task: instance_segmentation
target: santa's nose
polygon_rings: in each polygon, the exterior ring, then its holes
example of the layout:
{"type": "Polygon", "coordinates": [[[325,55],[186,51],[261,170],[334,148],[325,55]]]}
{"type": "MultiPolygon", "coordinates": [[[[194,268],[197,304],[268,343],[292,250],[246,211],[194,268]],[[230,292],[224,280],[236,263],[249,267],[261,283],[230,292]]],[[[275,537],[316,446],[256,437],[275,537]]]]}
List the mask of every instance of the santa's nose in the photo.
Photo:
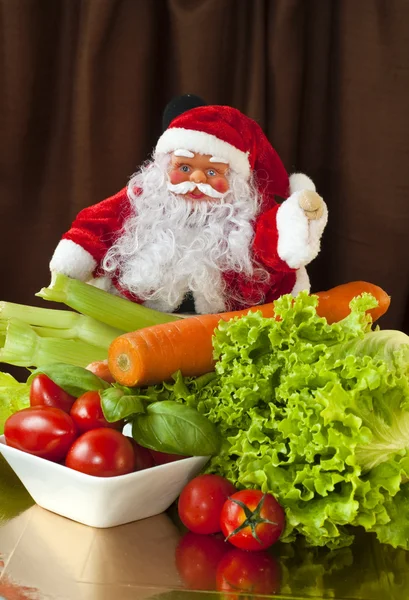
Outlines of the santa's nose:
{"type": "Polygon", "coordinates": [[[197,169],[191,173],[190,180],[195,183],[205,183],[206,181],[206,177],[205,173],[201,170],[199,169],[197,169]]]}

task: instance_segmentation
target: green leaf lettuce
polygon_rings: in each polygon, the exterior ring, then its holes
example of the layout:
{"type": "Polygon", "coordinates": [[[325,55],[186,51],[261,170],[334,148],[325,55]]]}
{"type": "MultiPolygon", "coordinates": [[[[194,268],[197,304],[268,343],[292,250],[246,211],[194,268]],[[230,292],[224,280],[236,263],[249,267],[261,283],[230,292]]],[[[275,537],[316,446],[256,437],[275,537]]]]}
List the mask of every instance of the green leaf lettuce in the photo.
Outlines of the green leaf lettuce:
{"type": "Polygon", "coordinates": [[[214,339],[217,377],[199,390],[194,381],[184,381],[184,392],[179,377],[174,386],[176,399],[192,405],[217,425],[223,441],[221,451],[212,459],[208,470],[226,477],[239,487],[255,487],[274,494],[285,509],[287,524],[282,540],[289,543],[301,534],[310,545],[337,548],[349,545],[353,538],[353,526],[361,526],[393,546],[409,549],[409,498],[406,483],[409,479],[409,399],[408,362],[409,338],[400,332],[371,331],[371,322],[366,311],[377,303],[372,296],[365,294],[351,301],[351,314],[341,322],[330,325],[316,314],[317,298],[301,292],[295,300],[290,296],[284,296],[274,303],[279,320],[263,318],[259,312],[220,324],[214,339]]]}

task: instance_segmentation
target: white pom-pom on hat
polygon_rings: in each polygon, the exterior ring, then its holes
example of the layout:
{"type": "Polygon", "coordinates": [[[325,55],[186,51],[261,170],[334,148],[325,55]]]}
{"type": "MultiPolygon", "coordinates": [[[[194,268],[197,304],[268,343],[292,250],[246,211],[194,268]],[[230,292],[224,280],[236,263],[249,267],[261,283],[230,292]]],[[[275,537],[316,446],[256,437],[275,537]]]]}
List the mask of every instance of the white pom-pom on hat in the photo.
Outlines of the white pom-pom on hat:
{"type": "Polygon", "coordinates": [[[290,195],[296,192],[304,190],[316,191],[315,185],[311,179],[306,175],[302,173],[294,173],[289,177],[290,189],[290,195]]]}

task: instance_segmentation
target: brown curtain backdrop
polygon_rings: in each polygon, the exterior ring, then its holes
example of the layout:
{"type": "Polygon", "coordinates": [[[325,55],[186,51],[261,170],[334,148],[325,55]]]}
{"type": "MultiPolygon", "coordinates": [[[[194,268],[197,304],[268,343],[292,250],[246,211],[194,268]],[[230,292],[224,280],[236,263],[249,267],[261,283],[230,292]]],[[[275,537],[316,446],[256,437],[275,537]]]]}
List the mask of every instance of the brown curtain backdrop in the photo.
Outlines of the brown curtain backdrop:
{"type": "Polygon", "coordinates": [[[203,96],[210,103],[232,105],[260,122],[289,171],[302,170],[310,175],[328,204],[330,216],[320,257],[309,267],[314,291],[352,280],[365,279],[383,286],[393,298],[390,311],[383,321],[384,327],[409,329],[409,0],[0,0],[0,299],[29,304],[44,305],[33,294],[49,282],[48,262],[57,243],[79,210],[104,198],[121,188],[139,164],[148,157],[160,133],[162,109],[172,96],[188,92],[203,96]]]}

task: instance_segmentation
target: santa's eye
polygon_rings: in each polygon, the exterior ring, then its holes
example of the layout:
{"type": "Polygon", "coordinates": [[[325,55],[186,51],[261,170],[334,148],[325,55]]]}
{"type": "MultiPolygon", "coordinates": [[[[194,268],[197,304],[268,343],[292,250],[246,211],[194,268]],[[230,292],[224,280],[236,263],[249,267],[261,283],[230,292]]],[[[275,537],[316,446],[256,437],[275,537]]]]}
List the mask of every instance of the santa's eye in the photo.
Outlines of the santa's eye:
{"type": "Polygon", "coordinates": [[[184,172],[185,173],[191,172],[190,171],[190,167],[187,165],[183,165],[180,167],[180,171],[184,172]]]}
{"type": "Polygon", "coordinates": [[[215,175],[217,174],[215,170],[211,169],[210,168],[207,172],[207,175],[211,177],[217,176],[215,175]]]}

